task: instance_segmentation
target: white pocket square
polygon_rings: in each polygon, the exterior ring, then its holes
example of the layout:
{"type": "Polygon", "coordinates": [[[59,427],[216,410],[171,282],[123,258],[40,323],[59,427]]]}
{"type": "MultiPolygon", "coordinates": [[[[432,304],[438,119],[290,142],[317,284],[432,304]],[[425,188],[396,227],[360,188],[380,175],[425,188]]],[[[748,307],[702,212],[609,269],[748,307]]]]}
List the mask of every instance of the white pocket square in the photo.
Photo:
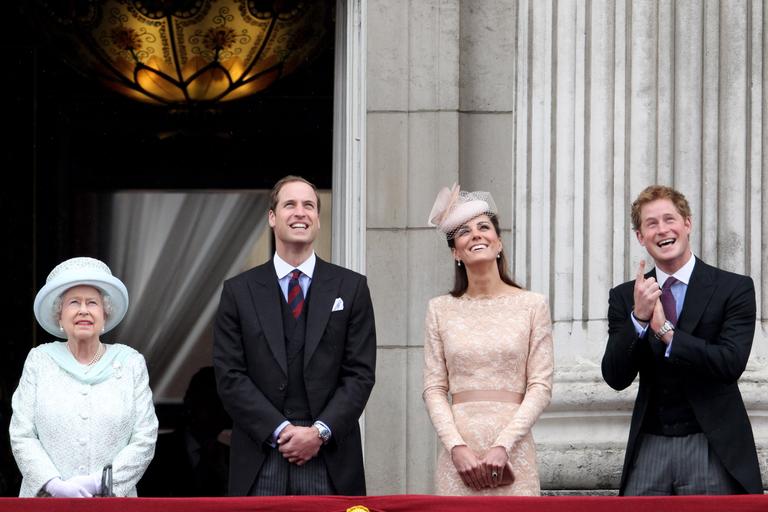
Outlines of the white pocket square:
{"type": "Polygon", "coordinates": [[[339,298],[336,298],[332,308],[332,312],[338,311],[342,311],[344,308],[344,303],[342,299],[343,298],[337,297],[339,298]]]}

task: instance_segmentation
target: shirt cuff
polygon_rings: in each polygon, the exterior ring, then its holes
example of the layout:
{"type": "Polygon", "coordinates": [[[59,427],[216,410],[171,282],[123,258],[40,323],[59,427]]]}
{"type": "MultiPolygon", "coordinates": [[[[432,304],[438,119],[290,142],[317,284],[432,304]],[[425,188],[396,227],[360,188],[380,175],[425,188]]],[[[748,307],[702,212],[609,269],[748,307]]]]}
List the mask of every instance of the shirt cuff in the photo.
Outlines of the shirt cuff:
{"type": "Polygon", "coordinates": [[[331,434],[331,438],[332,436],[332,431],[329,426],[322,421],[318,420],[317,420],[313,423],[317,423],[320,424],[327,429],[331,434]]]}
{"type": "Polygon", "coordinates": [[[277,440],[280,434],[284,428],[291,424],[289,421],[285,420],[276,428],[271,437],[268,443],[273,448],[277,446],[277,440]]]}
{"type": "Polygon", "coordinates": [[[644,326],[642,326],[636,318],[633,311],[632,313],[631,311],[630,316],[631,320],[635,328],[638,337],[643,337],[648,328],[649,324],[649,323],[644,326]]]}
{"type": "Polygon", "coordinates": [[[670,341],[665,350],[665,358],[669,358],[671,352],[674,336],[670,341]]]}

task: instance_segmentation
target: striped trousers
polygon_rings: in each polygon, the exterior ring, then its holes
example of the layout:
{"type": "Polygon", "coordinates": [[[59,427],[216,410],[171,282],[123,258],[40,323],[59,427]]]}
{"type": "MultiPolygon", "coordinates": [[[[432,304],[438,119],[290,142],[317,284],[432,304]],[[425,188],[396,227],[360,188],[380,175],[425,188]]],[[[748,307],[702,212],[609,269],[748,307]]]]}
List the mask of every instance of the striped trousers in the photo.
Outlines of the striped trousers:
{"type": "MultiPolygon", "coordinates": [[[[323,449],[312,459],[302,466],[289,463],[276,448],[269,448],[267,456],[248,495],[256,496],[305,495],[323,495],[336,494],[331,483],[325,463],[321,455],[323,449]]],[[[291,420],[292,424],[299,426],[310,426],[312,421],[291,420]]]]}
{"type": "Polygon", "coordinates": [[[697,433],[692,435],[676,437],[641,434],[638,440],[639,444],[628,477],[624,494],[629,496],[706,495],[739,494],[744,492],[741,487],[726,470],[719,458],[712,449],[704,433],[697,433]]]}

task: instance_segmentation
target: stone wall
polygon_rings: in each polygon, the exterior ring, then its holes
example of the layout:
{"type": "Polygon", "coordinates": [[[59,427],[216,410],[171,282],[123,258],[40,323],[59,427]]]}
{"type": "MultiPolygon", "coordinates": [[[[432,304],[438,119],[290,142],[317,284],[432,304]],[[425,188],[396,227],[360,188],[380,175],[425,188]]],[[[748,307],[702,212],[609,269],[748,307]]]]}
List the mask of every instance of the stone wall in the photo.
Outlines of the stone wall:
{"type": "Polygon", "coordinates": [[[514,277],[528,288],[549,295],[555,328],[556,376],[553,402],[535,428],[543,489],[599,490],[617,488],[635,388],[617,394],[601,380],[599,365],[606,339],[607,290],[632,277],[643,252],[630,229],[629,206],[639,190],[654,182],[673,185],[685,193],[693,207],[693,252],[711,264],[752,276],[756,284],[759,317],[752,356],[740,383],[758,443],[764,482],[768,482],[768,293],[768,206],[763,184],[768,185],[766,0],[703,1],[367,0],[367,268],[376,311],[379,342],[378,381],[367,410],[365,426],[367,476],[370,494],[430,493],[437,444],[420,396],[424,313],[428,298],[446,292],[452,276],[452,260],[445,244],[425,222],[437,190],[458,180],[464,189],[491,190],[498,208],[514,277]]]}

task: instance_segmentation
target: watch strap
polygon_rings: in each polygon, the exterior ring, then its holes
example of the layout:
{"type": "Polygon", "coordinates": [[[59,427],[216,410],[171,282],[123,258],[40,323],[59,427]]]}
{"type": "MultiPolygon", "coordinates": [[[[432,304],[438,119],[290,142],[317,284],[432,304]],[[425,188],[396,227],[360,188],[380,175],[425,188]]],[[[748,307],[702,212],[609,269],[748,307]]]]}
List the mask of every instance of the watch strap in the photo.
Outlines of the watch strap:
{"type": "Polygon", "coordinates": [[[661,340],[664,335],[671,331],[674,331],[674,327],[672,323],[667,320],[664,323],[661,327],[654,335],[656,339],[661,340]]]}

